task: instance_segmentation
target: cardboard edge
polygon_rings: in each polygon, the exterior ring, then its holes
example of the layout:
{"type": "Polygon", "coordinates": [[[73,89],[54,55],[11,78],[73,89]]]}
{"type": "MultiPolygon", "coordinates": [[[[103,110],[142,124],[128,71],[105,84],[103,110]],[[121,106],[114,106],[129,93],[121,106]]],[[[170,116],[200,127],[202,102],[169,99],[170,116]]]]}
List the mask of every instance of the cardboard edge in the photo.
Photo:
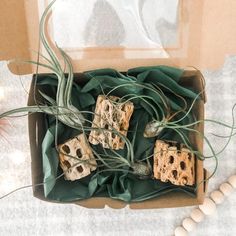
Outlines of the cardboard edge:
{"type": "Polygon", "coordinates": [[[196,76],[198,77],[198,81],[197,79],[194,83],[194,87],[196,87],[199,92],[202,91],[201,95],[200,96],[201,98],[204,102],[205,103],[207,102],[207,98],[205,88],[205,79],[203,75],[199,69],[194,67],[188,67],[184,69],[184,72],[182,78],[186,78],[191,77],[189,78],[196,76]]]}
{"type": "MultiPolygon", "coordinates": [[[[37,158],[31,158],[31,163],[32,183],[34,186],[33,189],[33,195],[38,198],[42,200],[46,200],[44,196],[44,190],[42,185],[36,186],[35,185],[39,185],[38,184],[43,182],[43,173],[38,171],[38,168],[43,168],[42,159],[41,145],[43,138],[43,136],[39,129],[44,127],[43,120],[43,114],[39,113],[32,113],[32,114],[28,116],[28,131],[29,135],[30,149],[31,157],[39,157],[37,158]]],[[[34,90],[35,76],[33,76],[29,92],[28,100],[27,104],[28,106],[35,105],[34,97],[34,90]]],[[[35,96],[37,96],[36,92],[35,96]]]]}
{"type": "Polygon", "coordinates": [[[206,195],[208,185],[208,181],[205,181],[208,177],[209,176],[209,172],[205,169],[204,170],[204,182],[202,183],[203,187],[203,194],[201,194],[195,198],[189,196],[188,195],[186,200],[186,194],[173,192],[167,197],[172,198],[167,202],[166,203],[165,195],[158,197],[158,201],[155,200],[157,199],[151,199],[147,201],[138,202],[130,203],[126,203],[121,201],[108,198],[101,197],[101,198],[97,197],[93,198],[93,201],[90,201],[90,199],[82,200],[79,201],[74,204],[87,208],[101,209],[106,207],[107,206],[113,209],[120,209],[124,208],[128,206],[129,208],[133,210],[148,209],[171,208],[176,207],[185,207],[186,205],[190,206],[201,205],[203,202],[205,198],[205,193],[206,195]],[[184,201],[179,201],[180,200],[183,195],[185,197],[184,201]],[[177,204],[176,201],[178,201],[179,202],[177,204]]]}

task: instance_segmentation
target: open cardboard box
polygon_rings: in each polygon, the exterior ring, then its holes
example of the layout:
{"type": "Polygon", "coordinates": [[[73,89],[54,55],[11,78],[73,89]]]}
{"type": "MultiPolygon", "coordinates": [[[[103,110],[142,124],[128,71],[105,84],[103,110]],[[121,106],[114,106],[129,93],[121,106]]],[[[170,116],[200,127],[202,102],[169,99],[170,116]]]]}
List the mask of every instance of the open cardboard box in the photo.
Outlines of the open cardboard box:
{"type": "MultiPolygon", "coordinates": [[[[29,129],[32,165],[32,183],[35,184],[43,182],[43,174],[42,151],[41,144],[46,132],[45,124],[43,122],[43,118],[44,114],[40,113],[36,113],[29,116],[29,129]]],[[[130,203],[129,206],[133,209],[142,209],[170,207],[177,207],[201,204],[203,201],[206,189],[206,181],[198,187],[195,198],[185,193],[173,191],[173,192],[163,195],[159,197],[141,202],[130,203]]],[[[103,208],[107,205],[113,208],[124,208],[127,204],[125,202],[109,198],[101,197],[95,197],[85,200],[73,201],[73,203],[90,208],[103,208]]],[[[201,73],[195,70],[186,70],[181,79],[181,86],[192,87],[197,91],[202,91],[203,83],[201,73]]],[[[196,183],[201,183],[206,178],[207,172],[203,168],[203,162],[197,159],[195,167],[196,169],[196,183]]],[[[203,94],[202,99],[197,102],[194,107],[194,114],[196,114],[198,120],[204,119],[204,103],[206,100],[205,94],[203,94]]],[[[191,140],[194,148],[202,153],[203,147],[203,141],[192,135],[191,140]]],[[[34,187],[34,196],[42,200],[51,201],[46,198],[45,199],[43,186],[34,187]]],[[[34,81],[37,75],[34,75],[29,96],[28,105],[35,105],[34,94],[34,81]]],[[[83,75],[81,74],[75,74],[75,81],[79,84],[82,79],[83,81],[83,75]]],[[[204,125],[201,123],[195,128],[200,132],[204,132],[204,125]]],[[[38,96],[36,88],[36,97],[38,96]]]]}
{"type": "MultiPolygon", "coordinates": [[[[118,47],[88,48],[84,48],[64,49],[71,57],[75,72],[79,72],[93,69],[109,67],[121,71],[125,71],[129,68],[162,64],[185,68],[192,66],[202,69],[210,69],[217,68],[223,64],[224,59],[227,54],[232,54],[236,52],[236,46],[235,42],[236,28],[233,23],[236,21],[236,1],[232,0],[222,5],[222,0],[201,0],[197,1],[179,0],[178,9],[178,39],[175,46],[167,47],[162,47],[168,56],[164,57],[159,57],[158,48],[122,48],[118,47]]],[[[48,4],[49,0],[0,0],[0,7],[1,11],[0,18],[0,60],[23,59],[30,59],[35,60],[37,55],[28,49],[38,50],[38,36],[39,16],[43,7],[48,4]]],[[[44,133],[44,126],[40,114],[35,114],[29,117],[29,130],[32,161],[32,181],[34,185],[43,181],[42,170],[41,147],[42,137],[44,133]]],[[[158,198],[138,203],[131,203],[129,208],[138,209],[168,207],[176,207],[181,206],[194,205],[202,203],[206,189],[206,187],[203,183],[198,189],[196,197],[190,197],[183,193],[170,193],[158,198]]],[[[92,198],[74,203],[90,208],[102,208],[107,205],[113,208],[122,208],[127,204],[120,201],[107,198],[92,198]]],[[[202,82],[200,74],[195,70],[191,69],[187,69],[182,79],[183,83],[192,84],[200,91],[202,87],[202,82]]],[[[36,70],[32,65],[24,64],[17,62],[10,62],[9,69],[16,74],[31,74],[36,70]]],[[[206,176],[206,172],[201,161],[197,161],[196,172],[197,183],[200,183],[206,176]]],[[[44,196],[43,187],[34,187],[34,196],[43,200],[46,200],[44,196]]],[[[199,119],[204,118],[204,106],[203,102],[199,102],[195,107],[198,112],[199,119]]],[[[202,151],[203,145],[202,140],[196,139],[193,141],[198,149],[202,151]]],[[[29,104],[33,104],[33,91],[31,87],[29,98],[29,104]]],[[[53,34],[51,25],[49,25],[48,32],[53,40],[53,34]]],[[[203,131],[203,125],[199,125],[198,129],[203,131]]],[[[206,100],[204,95],[202,100],[206,100]]],[[[46,72],[41,69],[40,72],[46,72]]]]}

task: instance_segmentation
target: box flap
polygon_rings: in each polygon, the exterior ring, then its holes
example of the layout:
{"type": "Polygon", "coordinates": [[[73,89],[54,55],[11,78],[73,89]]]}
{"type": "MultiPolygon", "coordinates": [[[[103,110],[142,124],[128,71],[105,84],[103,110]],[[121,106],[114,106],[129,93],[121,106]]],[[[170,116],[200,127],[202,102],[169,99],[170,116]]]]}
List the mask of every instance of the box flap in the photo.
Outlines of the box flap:
{"type": "MultiPolygon", "coordinates": [[[[28,37],[26,21],[25,14],[24,0],[1,0],[0,3],[1,14],[0,15],[0,60],[9,60],[17,58],[28,58],[30,57],[28,49],[28,43],[29,45],[28,37]]],[[[25,65],[20,69],[25,71],[26,73],[32,70],[29,66],[25,65]]],[[[17,75],[17,68],[15,68],[17,75]]]]}
{"type": "MultiPolygon", "coordinates": [[[[222,4],[222,0],[201,0],[197,1],[179,0],[166,1],[162,0],[132,1],[103,1],[99,0],[83,1],[72,0],[68,1],[56,0],[48,28],[52,42],[57,42],[70,56],[73,62],[75,72],[105,67],[112,67],[119,70],[126,70],[131,67],[164,64],[183,67],[188,66],[194,66],[200,69],[214,69],[222,66],[226,56],[236,54],[235,38],[236,34],[236,1],[228,0],[227,4],[222,4]]],[[[39,17],[51,0],[1,0],[0,6],[3,10],[0,16],[0,60],[21,59],[37,59],[37,55],[30,50],[38,51],[38,31],[39,17]]],[[[33,67],[19,63],[10,64],[11,72],[18,74],[25,74],[33,72],[33,67]]]]}

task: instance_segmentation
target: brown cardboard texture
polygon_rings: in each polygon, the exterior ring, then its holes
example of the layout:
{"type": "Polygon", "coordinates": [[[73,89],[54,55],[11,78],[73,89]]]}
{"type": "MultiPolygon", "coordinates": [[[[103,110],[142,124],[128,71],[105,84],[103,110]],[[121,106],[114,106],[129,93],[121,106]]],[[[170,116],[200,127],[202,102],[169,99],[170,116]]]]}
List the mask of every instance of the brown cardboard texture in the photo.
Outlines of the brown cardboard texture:
{"type": "MultiPolygon", "coordinates": [[[[178,207],[202,204],[206,190],[206,186],[203,181],[206,177],[203,167],[203,162],[197,159],[196,164],[196,182],[197,184],[201,183],[197,190],[196,197],[191,197],[185,193],[175,192],[165,194],[162,196],[157,198],[135,203],[130,203],[129,206],[132,209],[146,209],[157,208],[178,207]]],[[[46,131],[42,119],[43,114],[39,113],[29,115],[29,130],[32,164],[32,181],[33,185],[43,182],[42,153],[41,150],[41,144],[46,131]]],[[[96,197],[71,203],[89,208],[103,208],[107,205],[112,208],[121,208],[126,207],[127,203],[109,198],[96,197]]],[[[198,71],[194,70],[185,71],[180,83],[184,86],[189,86],[194,87],[198,91],[202,91],[202,76],[198,71]]],[[[200,120],[204,118],[204,93],[202,96],[203,100],[197,102],[194,107],[195,113],[198,117],[195,117],[200,120]]],[[[49,201],[44,196],[43,186],[35,186],[33,190],[34,196],[42,200],[49,201]]],[[[195,136],[191,136],[191,142],[193,143],[196,150],[203,151],[203,142],[195,136]]],[[[28,105],[34,105],[34,99],[33,86],[35,77],[34,77],[30,91],[28,105]]],[[[204,128],[203,124],[201,122],[196,128],[198,131],[203,132],[204,128]]],[[[76,74],[75,77],[76,81],[83,81],[82,74],[76,74]]]]}
{"type": "MultiPolygon", "coordinates": [[[[159,49],[155,48],[131,48],[111,47],[79,48],[81,47],[71,49],[67,48],[65,50],[73,59],[74,72],[107,67],[110,67],[121,71],[125,71],[129,68],[140,66],[163,64],[181,67],[192,66],[202,69],[212,69],[221,67],[226,56],[231,54],[236,54],[236,46],[235,42],[236,32],[236,0],[229,0],[224,5],[221,0],[200,0],[196,1],[188,0],[179,0],[178,9],[178,43],[172,47],[163,47],[168,56],[167,58],[160,58],[156,55],[159,49]]],[[[3,9],[0,15],[0,60],[27,59],[36,59],[37,55],[32,50],[38,51],[38,31],[39,19],[42,9],[39,9],[40,4],[48,4],[51,0],[0,0],[0,8],[3,9]]],[[[18,74],[26,74],[31,73],[35,70],[32,66],[18,62],[9,65],[12,72],[18,74]]],[[[54,42],[52,28],[49,23],[48,29],[48,33],[54,42]]],[[[57,0],[56,4],[61,1],[57,0]]]]}

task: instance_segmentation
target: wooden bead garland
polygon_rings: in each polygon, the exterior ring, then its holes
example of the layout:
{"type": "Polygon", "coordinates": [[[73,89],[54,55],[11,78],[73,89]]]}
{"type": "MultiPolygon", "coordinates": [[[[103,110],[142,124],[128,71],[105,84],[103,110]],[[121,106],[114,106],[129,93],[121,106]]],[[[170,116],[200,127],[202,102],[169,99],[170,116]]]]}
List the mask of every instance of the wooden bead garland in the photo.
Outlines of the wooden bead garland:
{"type": "Polygon", "coordinates": [[[175,231],[175,236],[187,236],[188,235],[187,231],[182,227],[180,226],[176,228],[175,231]]]}
{"type": "Polygon", "coordinates": [[[189,232],[193,231],[196,226],[196,222],[192,219],[191,218],[188,218],[184,219],[182,224],[185,229],[189,232]]]}
{"type": "Polygon", "coordinates": [[[210,197],[205,198],[205,199],[202,205],[199,205],[199,207],[194,209],[191,213],[191,218],[187,218],[183,220],[182,225],[183,226],[178,226],[175,230],[175,236],[185,236],[195,228],[196,224],[201,222],[204,218],[204,215],[210,215],[214,213],[216,209],[216,204],[220,204],[224,201],[225,197],[229,196],[233,191],[236,187],[236,175],[232,175],[232,176],[228,178],[228,182],[226,182],[220,185],[219,190],[217,190],[213,191],[210,195],[210,197]]]}
{"type": "Polygon", "coordinates": [[[228,183],[224,183],[220,185],[220,190],[225,196],[229,196],[232,192],[233,191],[233,187],[228,183]]]}
{"type": "Polygon", "coordinates": [[[194,209],[191,213],[191,217],[196,223],[200,223],[202,220],[203,222],[204,216],[203,212],[199,209],[197,208],[198,209],[194,209]]]}
{"type": "Polygon", "coordinates": [[[205,198],[205,199],[202,205],[199,205],[200,210],[206,215],[210,215],[214,213],[216,209],[216,205],[215,205],[214,201],[209,198],[205,198]]]}
{"type": "Polygon", "coordinates": [[[234,189],[235,187],[236,189],[236,175],[231,176],[228,180],[228,181],[234,189]]]}
{"type": "Polygon", "coordinates": [[[222,192],[217,190],[218,191],[213,191],[210,195],[211,199],[217,204],[221,204],[224,200],[224,196],[222,192]]]}

